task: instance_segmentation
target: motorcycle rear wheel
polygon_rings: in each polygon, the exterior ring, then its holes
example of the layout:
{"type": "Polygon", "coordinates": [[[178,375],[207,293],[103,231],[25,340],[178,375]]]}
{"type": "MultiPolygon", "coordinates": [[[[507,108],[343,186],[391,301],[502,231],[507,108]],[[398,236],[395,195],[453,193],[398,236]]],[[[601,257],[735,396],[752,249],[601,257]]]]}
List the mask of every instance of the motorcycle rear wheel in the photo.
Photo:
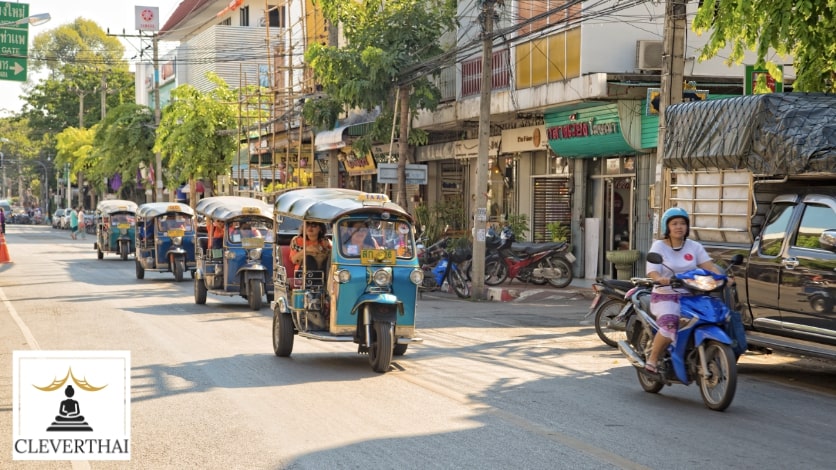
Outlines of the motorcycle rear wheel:
{"type": "Polygon", "coordinates": [[[501,284],[507,280],[508,273],[508,269],[504,262],[500,259],[487,259],[485,266],[485,284],[489,286],[496,286],[501,284]]]}
{"type": "Polygon", "coordinates": [[[626,327],[624,323],[615,326],[620,329],[612,329],[609,324],[614,321],[613,318],[618,315],[626,302],[618,299],[610,299],[599,305],[595,313],[595,321],[594,319],[595,330],[599,338],[607,345],[614,348],[618,347],[618,341],[626,339],[626,327]]]}
{"type": "MultiPolygon", "coordinates": [[[[653,339],[653,334],[641,323],[635,325],[635,337],[633,342],[636,351],[643,360],[647,361],[647,355],[650,350],[653,339]]],[[[641,369],[636,370],[639,383],[643,390],[649,393],[658,393],[664,386],[664,382],[658,379],[641,369]]]]}
{"type": "Polygon", "coordinates": [[[701,370],[698,378],[701,394],[705,405],[710,409],[717,411],[723,411],[730,405],[736,392],[737,372],[735,356],[730,346],[714,341],[708,341],[704,347],[708,369],[709,377],[704,377],[701,370]]]}
{"type": "Polygon", "coordinates": [[[560,272],[559,277],[548,279],[549,284],[554,287],[563,288],[569,285],[573,279],[572,267],[560,256],[552,256],[540,264],[542,265],[548,265],[543,267],[550,267],[560,272]]]}

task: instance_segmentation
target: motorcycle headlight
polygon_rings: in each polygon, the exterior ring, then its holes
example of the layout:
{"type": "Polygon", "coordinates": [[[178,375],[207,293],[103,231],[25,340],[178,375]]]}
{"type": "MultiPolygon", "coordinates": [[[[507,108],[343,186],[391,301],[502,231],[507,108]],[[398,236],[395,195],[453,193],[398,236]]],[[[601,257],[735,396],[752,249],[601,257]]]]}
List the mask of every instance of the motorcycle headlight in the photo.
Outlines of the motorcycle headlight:
{"type": "Polygon", "coordinates": [[[716,279],[712,276],[694,276],[694,279],[683,279],[684,284],[690,288],[702,291],[711,291],[723,285],[725,281],[721,279],[720,280],[716,279]]]}
{"type": "Polygon", "coordinates": [[[181,246],[182,244],[182,239],[183,237],[178,236],[176,237],[172,237],[172,241],[173,245],[177,246],[181,246]]]}
{"type": "Polygon", "coordinates": [[[248,251],[248,258],[251,260],[258,260],[261,258],[262,254],[262,249],[260,248],[253,248],[248,251]]]}
{"type": "Polygon", "coordinates": [[[351,279],[351,275],[349,271],[344,269],[340,270],[339,270],[334,273],[334,280],[339,283],[343,284],[349,282],[351,279]]]}
{"type": "Polygon", "coordinates": [[[380,287],[385,287],[391,284],[392,277],[391,268],[383,268],[373,272],[372,279],[375,284],[380,287]]]}
{"type": "Polygon", "coordinates": [[[420,269],[416,268],[411,272],[409,277],[411,281],[412,282],[416,285],[422,285],[424,277],[424,272],[420,269]]]}

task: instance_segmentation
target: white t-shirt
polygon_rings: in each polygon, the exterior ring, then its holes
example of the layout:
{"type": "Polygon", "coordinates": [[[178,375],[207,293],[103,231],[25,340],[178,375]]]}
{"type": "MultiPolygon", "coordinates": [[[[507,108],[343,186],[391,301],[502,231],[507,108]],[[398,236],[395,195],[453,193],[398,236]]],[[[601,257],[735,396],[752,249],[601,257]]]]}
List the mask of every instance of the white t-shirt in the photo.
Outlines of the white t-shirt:
{"type": "Polygon", "coordinates": [[[651,246],[650,251],[660,254],[663,258],[664,264],[674,271],[672,271],[661,265],[648,262],[646,264],[646,273],[654,271],[660,274],[660,276],[669,278],[675,274],[681,273],[695,269],[701,264],[712,260],[701,243],[687,239],[680,251],[673,250],[664,240],[656,240],[651,246]]]}

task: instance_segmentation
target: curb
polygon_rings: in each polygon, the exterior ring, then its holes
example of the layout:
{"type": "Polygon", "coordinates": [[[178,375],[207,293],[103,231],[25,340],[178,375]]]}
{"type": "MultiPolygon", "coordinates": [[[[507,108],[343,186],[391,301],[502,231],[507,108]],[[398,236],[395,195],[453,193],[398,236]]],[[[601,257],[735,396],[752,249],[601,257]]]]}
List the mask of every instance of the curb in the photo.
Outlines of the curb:
{"type": "Polygon", "coordinates": [[[486,299],[490,301],[503,302],[509,302],[517,300],[536,300],[559,299],[567,299],[575,297],[581,297],[588,300],[592,300],[595,294],[591,288],[570,286],[562,289],[552,288],[541,289],[523,288],[512,288],[499,286],[501,287],[486,287],[486,299]]]}

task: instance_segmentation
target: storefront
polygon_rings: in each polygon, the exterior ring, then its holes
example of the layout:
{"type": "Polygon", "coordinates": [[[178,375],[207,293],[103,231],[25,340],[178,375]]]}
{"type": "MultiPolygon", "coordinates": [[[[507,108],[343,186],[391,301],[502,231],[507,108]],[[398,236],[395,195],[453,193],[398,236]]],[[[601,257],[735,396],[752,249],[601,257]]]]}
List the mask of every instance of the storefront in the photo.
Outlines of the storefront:
{"type": "Polygon", "coordinates": [[[653,156],[641,154],[641,101],[625,100],[611,103],[593,102],[549,110],[545,115],[549,145],[558,158],[569,160],[573,171],[580,173],[572,180],[580,183],[574,190],[570,187],[569,192],[573,198],[569,203],[571,214],[578,214],[570,219],[573,234],[583,234],[583,239],[573,242],[585,278],[616,275],[614,264],[607,261],[608,252],[634,250],[643,244],[636,241],[638,188],[644,185],[643,198],[646,203],[647,172],[639,177],[639,166],[645,168],[653,156]]]}

